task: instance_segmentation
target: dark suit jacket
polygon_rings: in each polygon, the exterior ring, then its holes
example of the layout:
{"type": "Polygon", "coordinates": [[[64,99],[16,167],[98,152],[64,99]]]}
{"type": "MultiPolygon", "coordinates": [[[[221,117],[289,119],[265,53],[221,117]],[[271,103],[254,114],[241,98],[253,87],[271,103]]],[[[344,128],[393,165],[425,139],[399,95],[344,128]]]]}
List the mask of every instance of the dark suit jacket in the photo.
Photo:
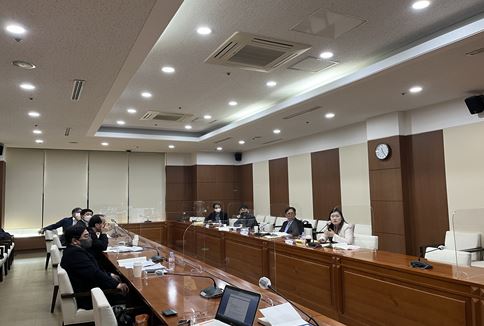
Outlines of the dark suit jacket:
{"type": "MultiPolygon", "coordinates": [[[[221,211],[220,214],[220,223],[229,225],[229,221],[228,216],[226,212],[221,211]]],[[[212,211],[205,219],[205,222],[211,221],[216,222],[216,212],[212,211]]]]}
{"type": "Polygon", "coordinates": [[[87,250],[95,257],[99,264],[101,262],[103,258],[103,254],[102,252],[106,250],[108,246],[108,239],[106,234],[101,233],[98,238],[96,231],[89,227],[88,231],[90,236],[92,240],[92,247],[87,250]]]}
{"type": "Polygon", "coordinates": [[[256,219],[253,215],[247,214],[243,214],[234,224],[234,226],[238,226],[247,227],[251,228],[255,226],[258,226],[258,223],[256,219]]]}
{"type": "Polygon", "coordinates": [[[70,216],[62,219],[55,223],[50,225],[43,228],[43,230],[54,230],[61,227],[63,228],[63,233],[65,233],[66,229],[67,229],[73,225],[73,218],[70,216]]]}
{"type": "MultiPolygon", "coordinates": [[[[297,236],[301,235],[304,231],[304,225],[302,221],[296,218],[295,218],[287,231],[288,234],[293,234],[291,235],[297,236]]],[[[286,227],[288,223],[288,221],[285,221],[282,226],[280,230],[280,232],[285,232],[286,227]]]]}
{"type": "MultiPolygon", "coordinates": [[[[86,249],[76,246],[68,245],[66,249],[64,249],[60,265],[66,270],[73,288],[74,292],[88,292],[95,287],[99,287],[102,289],[113,289],[118,286],[119,282],[112,278],[111,275],[100,268],[96,260],[86,249]]],[[[79,308],[88,309],[92,309],[92,302],[90,297],[85,298],[77,298],[77,304],[79,308]]]]}

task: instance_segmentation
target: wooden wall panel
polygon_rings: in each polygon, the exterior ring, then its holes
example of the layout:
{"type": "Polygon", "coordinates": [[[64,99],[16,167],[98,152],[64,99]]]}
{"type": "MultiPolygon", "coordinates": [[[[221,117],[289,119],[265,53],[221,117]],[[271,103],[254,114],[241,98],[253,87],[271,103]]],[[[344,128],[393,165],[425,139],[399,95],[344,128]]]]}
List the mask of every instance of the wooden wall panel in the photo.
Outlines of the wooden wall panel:
{"type": "Polygon", "coordinates": [[[237,167],[238,171],[236,174],[238,178],[239,190],[240,195],[239,198],[241,202],[249,206],[250,209],[253,209],[253,169],[252,164],[242,165],[237,167]]]}
{"type": "Polygon", "coordinates": [[[329,150],[311,153],[312,184],[313,196],[313,213],[315,219],[326,219],[330,210],[336,206],[341,207],[341,189],[340,180],[339,157],[339,149],[333,149],[329,150]]]}
{"type": "Polygon", "coordinates": [[[167,220],[174,220],[183,216],[186,215],[191,215],[193,208],[192,204],[194,196],[193,185],[192,187],[194,171],[193,167],[189,166],[166,166],[166,204],[165,202],[167,220]],[[186,211],[186,214],[182,213],[186,211]]]}
{"type": "Polygon", "coordinates": [[[443,134],[442,130],[409,136],[411,151],[409,173],[409,223],[412,242],[412,254],[418,254],[420,246],[444,242],[445,233],[449,228],[444,153],[443,134]]]}
{"type": "Polygon", "coordinates": [[[288,165],[287,158],[280,158],[280,159],[269,160],[269,170],[270,192],[270,205],[271,215],[276,216],[283,216],[285,208],[289,206],[288,174],[288,165]]]}
{"type": "MultiPolygon", "coordinates": [[[[4,228],[3,227],[5,211],[5,189],[6,181],[5,183],[6,177],[6,162],[4,161],[0,161],[0,227],[4,228]]],[[[4,150],[5,152],[5,147],[4,150]]]]}

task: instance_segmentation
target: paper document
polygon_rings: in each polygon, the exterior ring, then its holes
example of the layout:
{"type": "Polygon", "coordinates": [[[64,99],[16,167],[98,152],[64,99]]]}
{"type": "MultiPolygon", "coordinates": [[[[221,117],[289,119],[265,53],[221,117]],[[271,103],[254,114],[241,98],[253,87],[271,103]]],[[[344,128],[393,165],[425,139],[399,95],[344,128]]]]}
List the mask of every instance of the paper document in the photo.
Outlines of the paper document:
{"type": "Polygon", "coordinates": [[[355,245],[349,245],[345,243],[335,243],[331,246],[336,249],[351,250],[360,249],[360,247],[355,245]]]}
{"type": "Polygon", "coordinates": [[[288,234],[284,232],[273,232],[269,235],[264,236],[265,238],[269,238],[269,239],[285,237],[289,235],[290,234],[288,234]]]}
{"type": "Polygon", "coordinates": [[[284,303],[276,306],[260,309],[266,320],[273,326],[294,326],[309,325],[306,321],[301,318],[299,314],[292,305],[288,303],[284,303]]]}
{"type": "Polygon", "coordinates": [[[143,263],[143,267],[152,265],[155,264],[151,261],[146,260],[146,257],[135,257],[137,258],[122,259],[117,261],[119,266],[122,267],[129,268],[133,268],[134,263],[137,262],[141,262],[143,263]]]}
{"type": "Polygon", "coordinates": [[[152,265],[145,266],[144,265],[143,270],[148,272],[148,273],[157,271],[158,270],[165,269],[167,268],[159,263],[154,264],[151,261],[152,265]]]}
{"type": "Polygon", "coordinates": [[[135,246],[112,246],[114,247],[109,246],[105,252],[125,253],[126,252],[139,252],[144,250],[143,247],[135,246]]]}
{"type": "Polygon", "coordinates": [[[225,326],[230,326],[230,325],[215,319],[212,319],[207,321],[195,324],[194,326],[225,326]]]}

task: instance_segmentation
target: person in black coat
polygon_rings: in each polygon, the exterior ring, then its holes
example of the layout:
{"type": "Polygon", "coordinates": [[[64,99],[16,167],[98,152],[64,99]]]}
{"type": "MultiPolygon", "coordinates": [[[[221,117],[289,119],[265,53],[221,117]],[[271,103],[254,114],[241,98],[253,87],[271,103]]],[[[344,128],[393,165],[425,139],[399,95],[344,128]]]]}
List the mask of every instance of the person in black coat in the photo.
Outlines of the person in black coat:
{"type": "Polygon", "coordinates": [[[102,233],[103,228],[105,227],[105,216],[101,214],[97,214],[92,216],[88,223],[88,231],[90,236],[92,240],[92,246],[88,250],[97,260],[99,264],[103,259],[103,251],[107,250],[108,244],[108,238],[106,234],[102,233]]]}
{"type": "Polygon", "coordinates": [[[300,236],[304,231],[304,225],[302,221],[296,218],[296,209],[293,207],[288,207],[285,211],[285,216],[287,219],[283,224],[281,228],[280,227],[280,232],[284,232],[290,234],[294,236],[300,236]]]}
{"type": "Polygon", "coordinates": [[[68,228],[76,224],[81,218],[81,217],[80,213],[82,209],[78,207],[75,207],[71,212],[71,216],[63,218],[57,222],[53,224],[46,226],[39,230],[39,233],[43,234],[46,230],[53,230],[57,229],[61,227],[63,228],[63,233],[65,233],[68,228]]]}
{"type": "MultiPolygon", "coordinates": [[[[68,246],[64,250],[60,265],[67,272],[72,286],[75,293],[88,292],[93,288],[98,287],[102,289],[119,289],[122,295],[126,295],[129,290],[126,284],[120,282],[119,276],[112,274],[106,272],[100,268],[96,260],[86,249],[92,246],[92,241],[86,228],[82,222],[66,230],[65,237],[68,246]]],[[[76,299],[78,307],[83,309],[92,310],[92,302],[89,296],[85,298],[81,297],[76,299]]],[[[112,301],[109,295],[108,300],[112,301]]]]}
{"type": "Polygon", "coordinates": [[[213,207],[213,212],[212,212],[206,217],[204,221],[205,223],[212,222],[224,224],[228,225],[229,221],[227,213],[222,211],[221,204],[217,202],[212,205],[213,207]]]}
{"type": "Polygon", "coordinates": [[[234,224],[234,226],[238,226],[252,228],[255,226],[258,226],[258,223],[256,219],[250,212],[247,205],[243,204],[240,208],[239,211],[239,215],[237,220],[234,224]]]}

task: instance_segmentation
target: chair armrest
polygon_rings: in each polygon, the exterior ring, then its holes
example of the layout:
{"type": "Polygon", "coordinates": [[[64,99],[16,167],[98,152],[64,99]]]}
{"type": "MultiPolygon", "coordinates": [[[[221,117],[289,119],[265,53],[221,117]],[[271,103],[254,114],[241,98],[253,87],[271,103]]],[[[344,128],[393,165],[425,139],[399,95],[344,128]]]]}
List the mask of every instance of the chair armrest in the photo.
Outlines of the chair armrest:
{"type": "Polygon", "coordinates": [[[484,251],[484,248],[482,247],[475,247],[477,248],[464,249],[458,250],[460,251],[467,252],[471,253],[484,251]]]}
{"type": "MultiPolygon", "coordinates": [[[[87,297],[91,297],[91,293],[90,291],[88,292],[69,293],[67,293],[61,294],[61,298],[76,298],[87,297]]],[[[120,290],[116,289],[107,289],[105,290],[101,290],[105,293],[103,294],[120,294],[121,292],[120,290]]]]}

